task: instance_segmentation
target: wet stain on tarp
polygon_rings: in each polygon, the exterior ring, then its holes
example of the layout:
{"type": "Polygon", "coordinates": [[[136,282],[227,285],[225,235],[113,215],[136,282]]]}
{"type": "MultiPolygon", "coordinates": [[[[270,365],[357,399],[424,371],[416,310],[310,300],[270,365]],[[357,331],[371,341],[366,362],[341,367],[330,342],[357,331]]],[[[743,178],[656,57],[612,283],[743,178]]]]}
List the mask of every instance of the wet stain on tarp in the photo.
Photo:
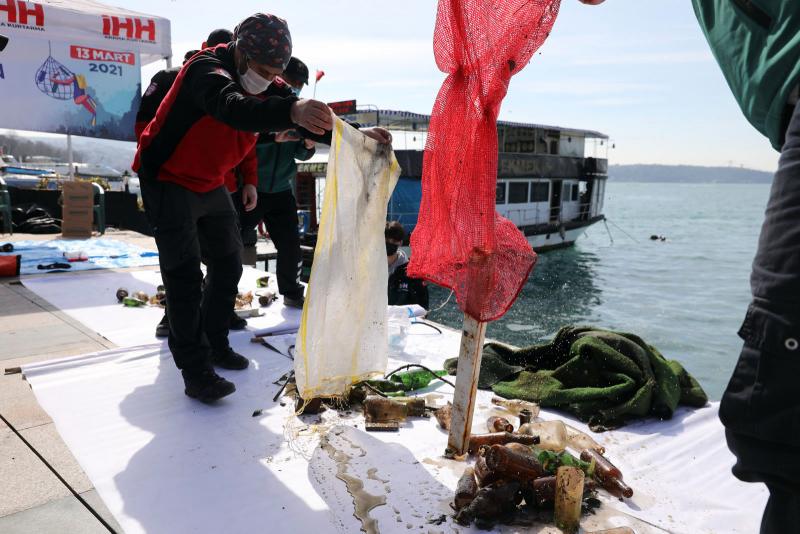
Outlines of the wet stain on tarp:
{"type": "MultiPolygon", "coordinates": [[[[320,446],[336,464],[337,470],[336,477],[345,483],[348,493],[352,496],[355,508],[354,515],[361,523],[361,531],[370,534],[380,534],[377,520],[370,516],[370,511],[377,507],[386,504],[386,495],[374,495],[364,490],[364,482],[358,478],[348,474],[349,464],[352,457],[332,445],[326,436],[322,436],[320,446]]],[[[387,482],[376,477],[377,469],[372,467],[368,472],[368,478],[382,482],[387,482]]],[[[349,442],[352,448],[361,450],[361,457],[367,453],[359,446],[340,435],[339,437],[349,442]]]]}

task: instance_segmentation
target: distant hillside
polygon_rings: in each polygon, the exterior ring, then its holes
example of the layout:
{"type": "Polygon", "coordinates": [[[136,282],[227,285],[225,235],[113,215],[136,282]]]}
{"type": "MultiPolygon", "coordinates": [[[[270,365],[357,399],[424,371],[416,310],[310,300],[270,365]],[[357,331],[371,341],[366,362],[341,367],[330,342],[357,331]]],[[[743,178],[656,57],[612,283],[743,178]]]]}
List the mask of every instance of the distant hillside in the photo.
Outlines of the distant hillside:
{"type": "MultiPolygon", "coordinates": [[[[0,152],[10,154],[16,156],[21,162],[25,157],[32,156],[46,156],[66,160],[67,156],[66,143],[62,143],[60,147],[47,140],[39,140],[17,136],[0,134],[0,152]]],[[[83,157],[83,153],[73,150],[74,156],[77,162],[83,157]]]]}
{"type": "Polygon", "coordinates": [[[640,164],[636,165],[609,165],[609,178],[616,182],[656,182],[679,183],[770,183],[773,177],[772,173],[750,169],[731,167],[711,167],[680,165],[669,165],[640,164]]]}
{"type": "MultiPolygon", "coordinates": [[[[135,153],[136,144],[132,142],[114,141],[77,136],[73,136],[73,151],[74,161],[81,163],[104,164],[120,171],[129,169],[135,153]]],[[[0,134],[0,146],[6,153],[16,156],[20,161],[29,156],[49,156],[67,162],[66,137],[56,138],[33,136],[0,134]]]]}

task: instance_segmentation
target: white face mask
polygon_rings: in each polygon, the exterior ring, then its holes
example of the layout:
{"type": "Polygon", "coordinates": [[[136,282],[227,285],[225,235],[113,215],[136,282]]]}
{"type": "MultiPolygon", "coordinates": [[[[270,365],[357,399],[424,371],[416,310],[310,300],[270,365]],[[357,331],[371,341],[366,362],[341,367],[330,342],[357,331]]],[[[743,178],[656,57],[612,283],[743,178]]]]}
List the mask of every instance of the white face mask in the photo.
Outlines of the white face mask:
{"type": "Polygon", "coordinates": [[[265,91],[271,83],[271,81],[264,78],[248,66],[246,72],[243,74],[239,74],[239,79],[240,83],[245,90],[247,92],[253,95],[259,94],[265,91]]]}
{"type": "Polygon", "coordinates": [[[295,96],[299,97],[302,89],[300,88],[291,87],[290,89],[295,96]]]}

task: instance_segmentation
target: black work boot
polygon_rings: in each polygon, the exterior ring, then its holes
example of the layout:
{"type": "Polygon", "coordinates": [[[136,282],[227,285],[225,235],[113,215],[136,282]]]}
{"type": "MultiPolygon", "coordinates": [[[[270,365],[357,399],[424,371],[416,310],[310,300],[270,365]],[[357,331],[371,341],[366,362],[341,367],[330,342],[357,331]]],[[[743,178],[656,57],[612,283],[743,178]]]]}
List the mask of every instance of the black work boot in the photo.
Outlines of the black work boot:
{"type": "Polygon", "coordinates": [[[217,375],[213,369],[204,369],[200,370],[182,370],[185,386],[185,394],[190,397],[205,403],[211,403],[235,392],[236,388],[234,384],[217,375]]]}
{"type": "Polygon", "coordinates": [[[155,331],[155,336],[158,338],[164,338],[169,337],[170,327],[167,313],[165,310],[164,316],[158,324],[155,331]]]}
{"type": "Polygon", "coordinates": [[[296,297],[284,296],[283,302],[285,306],[299,309],[303,309],[304,305],[304,297],[302,294],[296,297]]]}
{"type": "Polygon", "coordinates": [[[231,311],[231,316],[229,322],[229,330],[241,330],[245,329],[247,325],[247,321],[243,318],[238,316],[235,311],[231,311]]]}
{"type": "Polygon", "coordinates": [[[214,365],[229,370],[245,370],[249,365],[249,360],[243,355],[236,353],[232,348],[228,347],[224,349],[212,349],[211,360],[214,365]]]}

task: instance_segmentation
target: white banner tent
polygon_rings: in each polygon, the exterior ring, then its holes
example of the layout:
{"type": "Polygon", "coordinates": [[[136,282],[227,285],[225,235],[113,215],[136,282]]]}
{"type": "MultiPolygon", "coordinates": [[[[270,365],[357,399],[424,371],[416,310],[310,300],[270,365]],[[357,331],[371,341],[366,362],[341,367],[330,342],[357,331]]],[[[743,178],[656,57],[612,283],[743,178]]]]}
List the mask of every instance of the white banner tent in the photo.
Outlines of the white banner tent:
{"type": "Polygon", "coordinates": [[[170,21],[164,18],[111,6],[92,0],[41,0],[35,1],[13,0],[0,0],[0,32],[13,39],[15,35],[36,35],[41,38],[57,41],[89,41],[121,44],[139,54],[142,66],[158,60],[171,58],[171,36],[170,21]]]}
{"type": "Polygon", "coordinates": [[[5,102],[16,102],[15,107],[37,110],[28,117],[13,118],[0,116],[0,127],[67,134],[70,149],[72,134],[115,139],[121,139],[118,133],[107,133],[114,127],[120,128],[138,105],[138,94],[133,102],[127,95],[139,87],[141,66],[160,60],[171,61],[171,32],[169,19],[107,5],[91,0],[0,0],[0,33],[9,38],[9,44],[0,57],[0,94],[5,102]],[[64,102],[57,119],[44,119],[46,106],[54,106],[57,99],[64,102]],[[41,60],[47,57],[61,72],[42,74],[41,60]],[[103,117],[109,118],[110,127],[100,123],[103,117]],[[76,128],[76,114],[84,121],[76,128]],[[39,91],[33,90],[34,72],[39,91]],[[33,47],[42,48],[42,52],[30,52],[33,47]],[[42,100],[43,94],[52,98],[42,100]],[[37,97],[42,106],[34,102],[37,97]]]}

